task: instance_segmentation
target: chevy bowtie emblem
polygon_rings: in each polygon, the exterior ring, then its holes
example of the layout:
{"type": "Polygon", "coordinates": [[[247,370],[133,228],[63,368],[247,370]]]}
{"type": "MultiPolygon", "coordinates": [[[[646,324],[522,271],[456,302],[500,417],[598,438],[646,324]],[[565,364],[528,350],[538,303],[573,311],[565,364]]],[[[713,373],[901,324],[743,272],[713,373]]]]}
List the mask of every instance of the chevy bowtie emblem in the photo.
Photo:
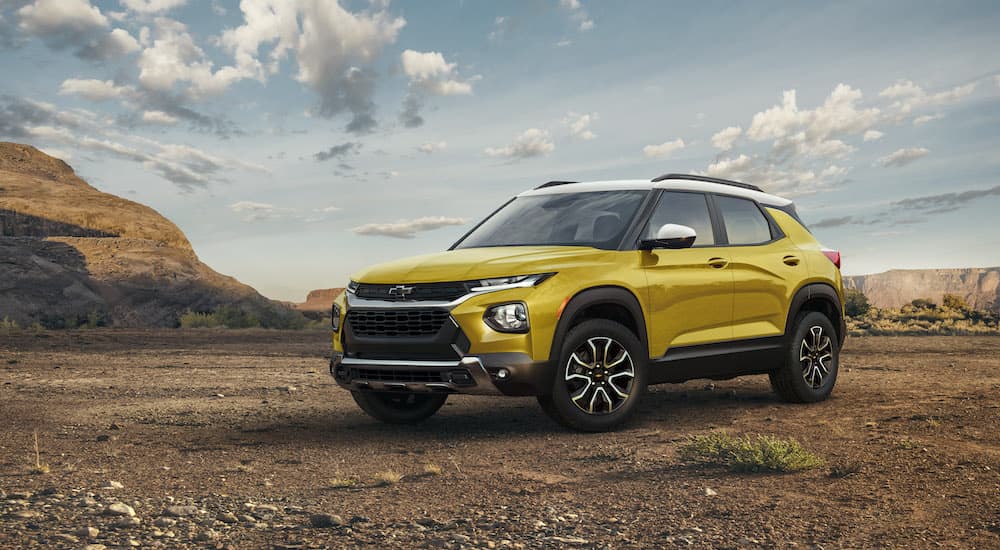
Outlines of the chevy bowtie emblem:
{"type": "Polygon", "coordinates": [[[402,298],[410,295],[413,291],[415,287],[402,285],[398,285],[389,289],[388,293],[390,297],[395,297],[402,298]]]}

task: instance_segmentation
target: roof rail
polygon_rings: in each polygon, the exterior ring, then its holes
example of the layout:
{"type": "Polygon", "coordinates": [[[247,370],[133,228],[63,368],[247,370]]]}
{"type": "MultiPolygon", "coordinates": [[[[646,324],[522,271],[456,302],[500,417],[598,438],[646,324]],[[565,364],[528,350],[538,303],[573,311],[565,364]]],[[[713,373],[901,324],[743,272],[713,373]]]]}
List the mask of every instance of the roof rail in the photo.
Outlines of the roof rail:
{"type": "Polygon", "coordinates": [[[541,189],[551,187],[568,184],[580,183],[576,181],[566,181],[557,180],[553,181],[549,181],[535,188],[536,189],[541,189]]]}
{"type": "Polygon", "coordinates": [[[651,180],[651,182],[658,182],[669,179],[676,179],[698,181],[722,184],[756,191],[763,192],[758,186],[729,180],[698,175],[680,174],[669,173],[662,175],[651,180]]]}

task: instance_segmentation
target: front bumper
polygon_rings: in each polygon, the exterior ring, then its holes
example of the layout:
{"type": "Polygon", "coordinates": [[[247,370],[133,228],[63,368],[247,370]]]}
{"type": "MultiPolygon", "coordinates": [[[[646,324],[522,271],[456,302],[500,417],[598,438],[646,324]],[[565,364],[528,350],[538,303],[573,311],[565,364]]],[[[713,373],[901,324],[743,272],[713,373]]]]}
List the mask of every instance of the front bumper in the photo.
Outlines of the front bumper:
{"type": "Polygon", "coordinates": [[[341,387],[352,391],[456,393],[478,395],[501,395],[520,396],[545,395],[551,392],[554,374],[551,363],[532,361],[528,355],[520,353],[491,353],[444,361],[367,359],[347,357],[340,353],[335,353],[330,364],[330,373],[341,387]]]}

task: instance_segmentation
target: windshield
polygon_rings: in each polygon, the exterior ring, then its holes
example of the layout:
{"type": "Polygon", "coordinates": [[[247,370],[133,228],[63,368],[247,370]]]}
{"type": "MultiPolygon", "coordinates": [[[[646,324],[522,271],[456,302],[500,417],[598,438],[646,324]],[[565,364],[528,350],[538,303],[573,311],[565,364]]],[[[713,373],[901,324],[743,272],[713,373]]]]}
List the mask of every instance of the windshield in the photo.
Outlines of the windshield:
{"type": "Polygon", "coordinates": [[[489,218],[457,244],[454,248],[468,248],[498,246],[561,245],[572,246],[585,246],[603,249],[617,249],[648,191],[602,191],[578,193],[531,195],[517,197],[489,218]]]}

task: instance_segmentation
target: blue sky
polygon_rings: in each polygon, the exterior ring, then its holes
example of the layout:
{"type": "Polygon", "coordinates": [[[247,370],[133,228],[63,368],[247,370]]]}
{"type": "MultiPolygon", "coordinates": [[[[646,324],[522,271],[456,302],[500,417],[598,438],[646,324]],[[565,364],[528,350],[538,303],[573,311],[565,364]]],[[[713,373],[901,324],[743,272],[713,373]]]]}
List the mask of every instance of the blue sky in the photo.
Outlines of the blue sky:
{"type": "Polygon", "coordinates": [[[695,172],[740,179],[792,198],[821,241],[844,252],[844,271],[852,275],[894,268],[1000,266],[1000,20],[996,2],[841,2],[829,4],[768,2],[412,1],[217,0],[0,0],[0,139],[31,143],[65,160],[97,188],[150,205],[181,226],[204,261],[278,299],[302,300],[309,289],[344,285],[350,273],[370,263],[444,248],[511,195],[551,179],[650,178],[665,172],[695,172]]]}

